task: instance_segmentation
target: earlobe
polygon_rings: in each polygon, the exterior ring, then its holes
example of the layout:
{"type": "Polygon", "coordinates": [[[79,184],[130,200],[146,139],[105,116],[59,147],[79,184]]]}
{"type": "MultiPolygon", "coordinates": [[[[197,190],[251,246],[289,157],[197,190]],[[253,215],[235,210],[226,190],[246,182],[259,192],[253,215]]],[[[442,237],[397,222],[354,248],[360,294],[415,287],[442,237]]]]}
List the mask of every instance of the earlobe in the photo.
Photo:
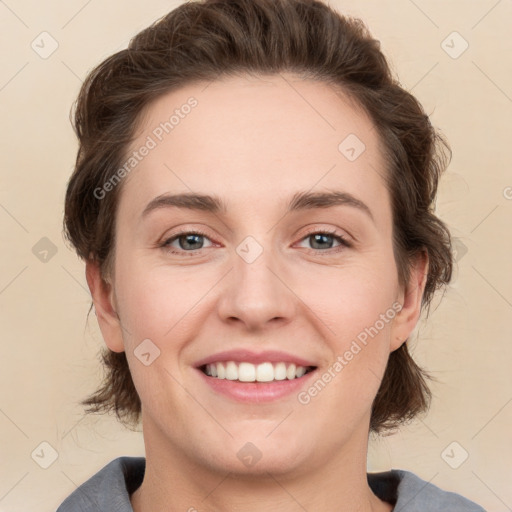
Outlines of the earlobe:
{"type": "Polygon", "coordinates": [[[425,288],[428,275],[428,254],[424,251],[417,256],[410,269],[410,274],[408,282],[400,294],[399,300],[402,307],[400,311],[396,316],[393,323],[392,336],[390,346],[390,351],[396,350],[408,339],[415,327],[420,317],[423,295],[425,288]]]}
{"type": "Polygon", "coordinates": [[[124,352],[124,345],[119,317],[117,313],[112,284],[105,281],[101,275],[99,264],[91,260],[86,262],[86,279],[92,296],[95,312],[101,332],[105,342],[109,349],[115,352],[124,352]]]}

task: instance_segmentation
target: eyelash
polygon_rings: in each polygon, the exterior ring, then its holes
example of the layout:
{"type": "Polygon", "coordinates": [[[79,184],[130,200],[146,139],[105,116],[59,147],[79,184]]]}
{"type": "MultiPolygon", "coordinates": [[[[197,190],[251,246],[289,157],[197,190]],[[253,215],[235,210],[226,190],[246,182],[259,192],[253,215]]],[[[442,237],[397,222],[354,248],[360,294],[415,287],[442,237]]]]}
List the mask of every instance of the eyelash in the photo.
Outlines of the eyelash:
{"type": "MultiPolygon", "coordinates": [[[[333,253],[337,253],[348,248],[352,247],[352,244],[343,236],[338,233],[334,230],[322,230],[314,229],[308,232],[299,240],[301,241],[315,234],[330,235],[341,243],[339,246],[325,250],[315,249],[309,249],[318,253],[328,253],[325,255],[332,255],[333,253]]],[[[209,238],[208,234],[205,233],[200,230],[193,230],[191,231],[185,231],[179,232],[164,241],[160,246],[163,249],[172,254],[179,254],[188,253],[192,256],[203,249],[192,250],[188,251],[182,250],[170,250],[170,244],[181,237],[187,235],[196,235],[209,238]]]]}

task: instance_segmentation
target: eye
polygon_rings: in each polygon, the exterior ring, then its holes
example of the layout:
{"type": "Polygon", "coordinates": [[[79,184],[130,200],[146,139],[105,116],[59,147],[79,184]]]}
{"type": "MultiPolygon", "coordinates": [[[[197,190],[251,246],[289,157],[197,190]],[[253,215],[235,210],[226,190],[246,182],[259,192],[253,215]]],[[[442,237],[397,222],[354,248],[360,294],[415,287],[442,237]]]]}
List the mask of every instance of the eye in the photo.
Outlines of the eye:
{"type": "MultiPolygon", "coordinates": [[[[200,231],[182,231],[165,240],[160,246],[161,247],[172,254],[194,253],[205,248],[204,243],[204,239],[210,240],[210,248],[213,244],[206,234],[200,231]]],[[[311,231],[300,241],[311,240],[312,250],[318,252],[337,252],[351,246],[350,242],[342,235],[334,231],[323,230],[319,231],[311,231]],[[333,241],[338,241],[338,246],[333,248],[333,241]]]]}
{"type": "Polygon", "coordinates": [[[179,254],[185,252],[193,252],[205,248],[203,244],[203,239],[209,239],[206,234],[199,231],[184,231],[176,234],[162,243],[161,247],[166,249],[173,254],[179,254]],[[174,245],[177,241],[178,247],[174,245]],[[172,249],[180,249],[178,250],[170,250],[172,249]]]}
{"type": "Polygon", "coordinates": [[[322,231],[310,231],[301,241],[309,240],[314,251],[325,252],[333,248],[333,241],[335,240],[340,243],[334,251],[329,251],[330,253],[337,252],[346,248],[351,247],[351,245],[345,237],[335,231],[324,230],[322,231]]]}

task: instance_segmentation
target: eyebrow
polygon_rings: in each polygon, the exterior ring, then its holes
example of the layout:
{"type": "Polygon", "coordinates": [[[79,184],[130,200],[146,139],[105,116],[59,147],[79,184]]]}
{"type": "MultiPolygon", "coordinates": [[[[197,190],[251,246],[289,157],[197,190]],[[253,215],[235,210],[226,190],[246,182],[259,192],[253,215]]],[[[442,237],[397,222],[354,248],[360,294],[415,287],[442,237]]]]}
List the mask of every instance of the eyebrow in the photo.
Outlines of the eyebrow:
{"type": "MultiPolygon", "coordinates": [[[[320,209],[343,205],[350,206],[360,210],[366,214],[374,221],[374,218],[370,208],[363,202],[349,193],[341,191],[330,191],[328,192],[299,192],[294,194],[290,200],[287,207],[287,212],[301,211],[313,209],[320,209]]],[[[226,214],[228,209],[226,204],[220,197],[213,195],[190,193],[184,193],[180,194],[166,194],[158,196],[148,203],[143,212],[142,217],[146,216],[152,211],[164,208],[175,207],[193,210],[210,212],[216,214],[220,213],[226,214]]]]}

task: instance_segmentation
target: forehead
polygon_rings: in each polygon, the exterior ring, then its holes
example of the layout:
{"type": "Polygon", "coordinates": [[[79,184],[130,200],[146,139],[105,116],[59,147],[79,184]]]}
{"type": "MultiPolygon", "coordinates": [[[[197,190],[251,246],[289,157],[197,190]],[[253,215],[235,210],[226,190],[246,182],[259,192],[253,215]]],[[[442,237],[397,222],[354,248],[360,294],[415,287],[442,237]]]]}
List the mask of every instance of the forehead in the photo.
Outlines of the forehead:
{"type": "Polygon", "coordinates": [[[383,193],[385,164],[377,131],[368,116],[342,92],[323,82],[303,79],[291,73],[267,76],[237,76],[211,82],[191,84],[166,94],[151,104],[142,117],[137,136],[127,152],[127,157],[145,146],[150,147],[125,178],[121,200],[142,211],[147,202],[162,193],[177,192],[209,193],[220,196],[229,195],[227,203],[277,205],[276,199],[287,199],[294,191],[338,189],[342,187],[349,193],[365,197],[370,203],[383,193]]]}

